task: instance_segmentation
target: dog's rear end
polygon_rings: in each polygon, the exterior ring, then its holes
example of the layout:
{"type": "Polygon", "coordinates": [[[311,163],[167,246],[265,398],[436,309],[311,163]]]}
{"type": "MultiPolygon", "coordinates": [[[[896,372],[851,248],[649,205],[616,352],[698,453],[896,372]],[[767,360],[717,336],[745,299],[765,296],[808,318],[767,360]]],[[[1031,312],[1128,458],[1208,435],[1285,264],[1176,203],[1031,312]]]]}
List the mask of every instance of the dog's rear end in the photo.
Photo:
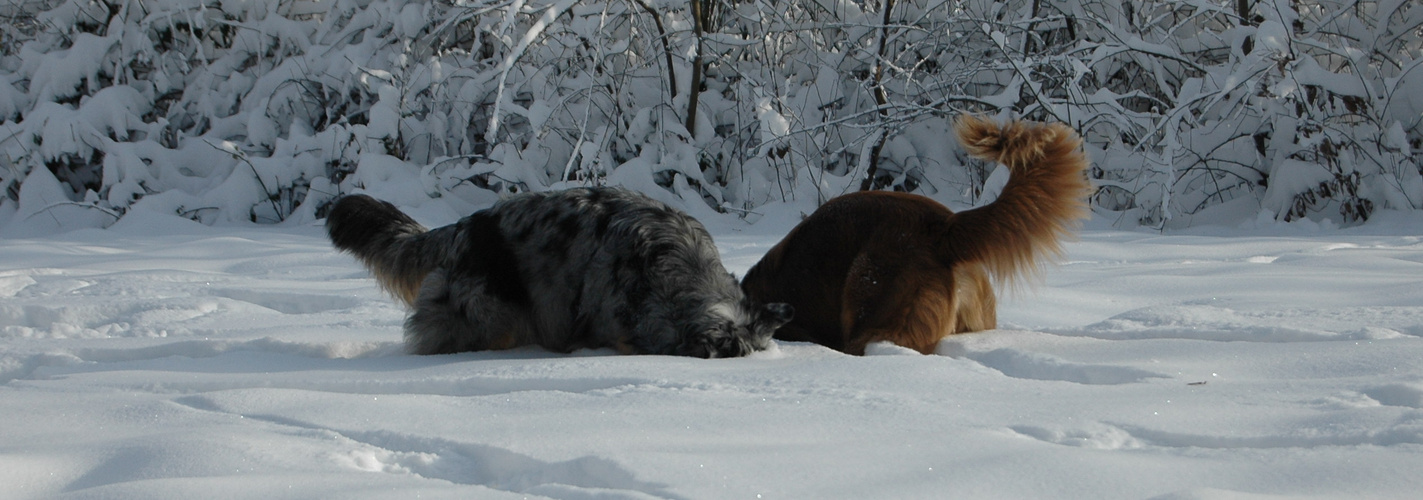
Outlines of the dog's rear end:
{"type": "Polygon", "coordinates": [[[408,307],[414,305],[422,282],[428,274],[445,262],[453,229],[442,228],[432,232],[389,203],[363,195],[350,195],[339,199],[328,216],[326,227],[334,246],[355,256],[372,272],[383,289],[404,301],[408,307]]]}
{"type": "Polygon", "coordinates": [[[778,339],[816,342],[848,353],[863,354],[866,344],[885,340],[928,354],[945,335],[996,328],[996,301],[993,288],[1034,274],[1044,259],[1061,254],[1060,240],[1087,214],[1085,200],[1090,187],[1083,172],[1087,166],[1077,135],[1065,126],[1014,122],[1001,126],[984,118],[964,117],[957,126],[958,140],[975,156],[1007,165],[1011,178],[998,199],[986,206],[956,214],[926,197],[881,191],[856,193],[831,200],[800,224],[749,271],[742,285],[750,297],[765,302],[787,302],[797,310],[796,318],[777,332],[778,339]]]}

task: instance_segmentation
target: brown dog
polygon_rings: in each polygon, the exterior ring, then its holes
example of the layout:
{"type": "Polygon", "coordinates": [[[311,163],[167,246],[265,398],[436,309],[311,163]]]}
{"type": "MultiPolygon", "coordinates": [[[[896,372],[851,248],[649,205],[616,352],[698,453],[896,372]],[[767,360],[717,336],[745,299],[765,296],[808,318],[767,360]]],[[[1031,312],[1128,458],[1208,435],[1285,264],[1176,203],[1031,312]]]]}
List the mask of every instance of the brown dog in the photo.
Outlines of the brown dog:
{"type": "Polygon", "coordinates": [[[797,226],[748,272],[741,285],[749,297],[762,303],[788,303],[796,309],[795,319],[774,334],[783,340],[815,342],[851,354],[863,354],[867,344],[883,340],[931,354],[946,335],[996,328],[996,305],[993,282],[1001,286],[1035,273],[1044,259],[1061,255],[1060,241],[1087,215],[1086,198],[1091,187],[1084,172],[1088,165],[1078,135],[1065,125],[1016,122],[1003,125],[978,117],[962,117],[955,126],[958,139],[973,156],[1007,165],[1011,178],[993,203],[957,214],[924,196],[891,192],[860,192],[832,199],[797,226]]]}

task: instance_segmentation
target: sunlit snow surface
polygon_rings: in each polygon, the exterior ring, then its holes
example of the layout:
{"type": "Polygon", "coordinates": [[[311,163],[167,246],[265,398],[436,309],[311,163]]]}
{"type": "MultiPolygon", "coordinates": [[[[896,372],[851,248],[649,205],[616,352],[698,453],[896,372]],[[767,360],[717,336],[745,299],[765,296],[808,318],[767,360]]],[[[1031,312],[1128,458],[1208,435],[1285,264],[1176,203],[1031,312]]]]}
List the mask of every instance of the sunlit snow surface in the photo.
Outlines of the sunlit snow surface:
{"type": "MultiPolygon", "coordinates": [[[[788,343],[746,359],[707,360],[587,351],[564,355],[535,349],[422,357],[400,352],[402,312],[349,256],[334,253],[318,228],[212,228],[166,220],[126,220],[116,228],[0,242],[0,498],[556,498],[561,499],[888,498],[1416,498],[1423,481],[1423,222],[1385,213],[1368,226],[1343,230],[1280,224],[1194,231],[1188,235],[1116,231],[1094,222],[1037,286],[1006,296],[999,310],[1001,330],[949,338],[932,357],[877,344],[866,357],[847,356],[810,344],[788,343]]],[[[788,227],[714,228],[729,269],[742,274],[788,227]]]]}

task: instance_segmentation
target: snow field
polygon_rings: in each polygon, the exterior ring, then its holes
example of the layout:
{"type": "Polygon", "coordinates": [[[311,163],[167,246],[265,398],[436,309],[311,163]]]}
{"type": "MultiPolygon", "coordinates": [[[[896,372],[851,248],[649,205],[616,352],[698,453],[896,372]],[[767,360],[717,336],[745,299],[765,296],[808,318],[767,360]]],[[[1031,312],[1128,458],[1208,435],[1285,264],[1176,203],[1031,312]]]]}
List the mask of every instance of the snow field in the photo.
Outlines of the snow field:
{"type": "MultiPolygon", "coordinates": [[[[0,239],[0,498],[620,498],[1413,498],[1423,482],[1423,277],[1423,226],[1403,215],[1344,230],[1280,224],[1200,229],[1181,235],[1115,231],[1095,222],[1033,289],[1009,293],[1000,306],[1000,330],[947,338],[933,357],[879,344],[865,357],[846,356],[815,345],[784,342],[746,359],[710,360],[583,351],[562,355],[535,349],[420,357],[400,353],[401,310],[350,257],[334,253],[317,226],[217,229],[155,217],[106,230],[85,230],[39,239],[0,239]]],[[[740,274],[758,259],[786,228],[712,226],[729,268],[740,274]]]]}

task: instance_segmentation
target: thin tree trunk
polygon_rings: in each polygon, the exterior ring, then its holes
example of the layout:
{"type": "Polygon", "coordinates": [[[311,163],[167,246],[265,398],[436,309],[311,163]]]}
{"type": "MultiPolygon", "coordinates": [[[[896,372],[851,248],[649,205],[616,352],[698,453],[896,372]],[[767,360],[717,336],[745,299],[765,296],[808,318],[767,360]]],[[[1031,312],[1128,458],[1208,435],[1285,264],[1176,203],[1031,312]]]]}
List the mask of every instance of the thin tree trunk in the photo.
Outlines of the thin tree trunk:
{"type": "Polygon", "coordinates": [[[1032,10],[1030,17],[1034,20],[1030,22],[1024,35],[1024,56],[1029,55],[1036,50],[1036,46],[1034,37],[1037,20],[1041,13],[1041,0],[1032,0],[1032,10]]]}
{"type": "Polygon", "coordinates": [[[674,99],[677,95],[677,80],[675,76],[673,53],[670,48],[667,35],[659,14],[651,7],[642,0],[632,0],[647,12],[652,19],[659,33],[659,38],[663,48],[668,73],[670,94],[674,99]]]}
{"type": "MultiPolygon", "coordinates": [[[[888,120],[888,96],[883,84],[883,77],[891,12],[894,5],[894,0],[885,0],[881,30],[879,37],[875,63],[872,77],[873,91],[878,108],[882,126],[888,120]]],[[[875,177],[878,172],[878,165],[880,154],[887,139],[888,129],[881,129],[875,144],[870,153],[870,160],[865,179],[861,182],[860,191],[867,191],[872,188],[875,177]]]]}
{"type": "Polygon", "coordinates": [[[703,13],[705,9],[703,5],[703,0],[690,0],[693,22],[693,28],[696,46],[692,61],[692,71],[689,92],[685,126],[689,134],[694,138],[696,134],[696,127],[697,111],[703,76],[703,13]]]}

